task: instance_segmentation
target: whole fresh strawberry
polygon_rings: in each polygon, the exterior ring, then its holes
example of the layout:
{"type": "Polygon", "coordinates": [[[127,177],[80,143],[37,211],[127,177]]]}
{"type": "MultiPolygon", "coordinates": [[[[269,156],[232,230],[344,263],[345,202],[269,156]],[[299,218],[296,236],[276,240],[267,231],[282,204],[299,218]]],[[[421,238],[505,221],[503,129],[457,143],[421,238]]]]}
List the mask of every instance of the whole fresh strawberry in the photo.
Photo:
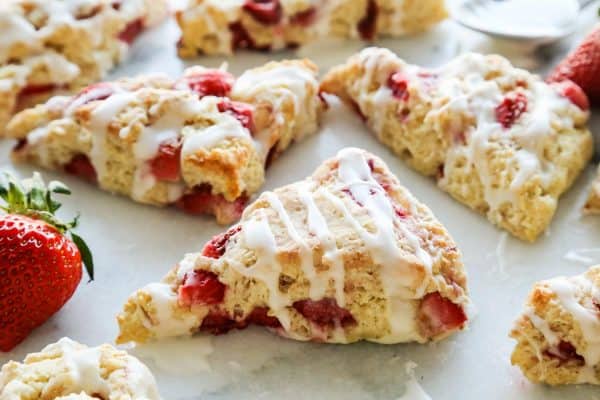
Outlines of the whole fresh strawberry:
{"type": "Polygon", "coordinates": [[[592,102],[600,105],[600,23],[592,31],[575,50],[566,57],[550,74],[547,79],[548,82],[558,82],[570,80],[577,84],[585,92],[592,102]]]}
{"type": "Polygon", "coordinates": [[[6,212],[0,214],[0,351],[9,351],[27,337],[31,331],[43,323],[59,310],[73,294],[82,277],[82,260],[84,261],[90,280],[93,279],[93,263],[89,249],[83,240],[71,231],[77,224],[77,218],[67,223],[62,222],[54,215],[61,205],[53,199],[52,194],[70,194],[69,189],[60,182],[52,182],[46,187],[39,174],[35,173],[32,178],[20,182],[10,175],[0,176],[0,196],[6,204],[0,208],[6,212]]]}

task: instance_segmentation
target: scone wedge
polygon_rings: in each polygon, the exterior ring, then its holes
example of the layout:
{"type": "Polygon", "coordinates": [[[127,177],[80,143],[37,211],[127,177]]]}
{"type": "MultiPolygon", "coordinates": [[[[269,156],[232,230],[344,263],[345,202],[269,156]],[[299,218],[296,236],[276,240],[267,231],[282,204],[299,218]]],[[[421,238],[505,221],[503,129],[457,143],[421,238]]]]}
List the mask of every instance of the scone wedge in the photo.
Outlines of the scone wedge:
{"type": "Polygon", "coordinates": [[[550,85],[529,72],[514,67],[504,58],[494,55],[465,54],[439,68],[429,69],[408,64],[387,49],[368,48],[348,60],[346,64],[334,68],[322,79],[321,90],[338,96],[355,107],[379,140],[416,170],[437,180],[438,186],[459,201],[487,216],[490,221],[523,240],[534,241],[549,225],[556,210],[559,196],[567,190],[592,156],[592,137],[586,125],[589,116],[588,103],[583,91],[570,81],[550,85]]]}
{"type": "Polygon", "coordinates": [[[199,332],[218,334],[253,324],[265,326],[280,335],[291,339],[332,343],[349,343],[365,340],[381,343],[424,342],[440,339],[466,327],[470,303],[467,292],[466,276],[459,251],[451,237],[427,207],[417,201],[398,181],[379,158],[360,149],[348,148],[323,163],[309,178],[263,194],[245,210],[240,222],[207,243],[201,253],[187,254],[161,282],[152,283],[132,294],[118,317],[120,332],[117,343],[144,342],[170,336],[189,335],[199,332]]]}
{"type": "Polygon", "coordinates": [[[231,1],[213,0],[191,0],[185,9],[177,13],[176,18],[183,34],[179,43],[179,54],[183,57],[194,57],[200,54],[229,54],[238,49],[248,49],[265,51],[296,47],[326,37],[359,38],[370,40],[380,36],[398,36],[426,30],[446,17],[447,13],[443,0],[266,0],[235,0],[231,1]]]}
{"type": "Polygon", "coordinates": [[[316,131],[323,104],[319,97],[316,66],[307,60],[273,62],[248,71],[237,78],[223,70],[190,67],[179,80],[160,76],[144,76],[90,85],[73,97],[54,97],[44,104],[21,112],[12,119],[7,128],[5,136],[18,140],[12,155],[15,161],[32,163],[49,169],[62,170],[82,177],[109,191],[129,196],[139,202],[162,206],[174,204],[188,212],[215,214],[219,223],[230,223],[238,219],[248,199],[263,184],[266,165],[292,143],[316,131]]]}
{"type": "Polygon", "coordinates": [[[136,358],[107,344],[91,348],[64,337],[58,341],[45,347],[41,352],[28,354],[23,363],[11,361],[4,365],[0,371],[0,399],[53,399],[86,400],[90,399],[141,400],[160,400],[155,380],[149,369],[136,358]]]}
{"type": "Polygon", "coordinates": [[[164,19],[167,15],[167,0],[3,0],[0,4],[0,24],[3,34],[0,40],[0,131],[4,128],[11,115],[18,110],[44,101],[57,91],[71,92],[100,79],[111,69],[125,58],[129,46],[144,29],[164,19]]]}
{"type": "Polygon", "coordinates": [[[594,266],[581,275],[569,277],[559,277],[536,283],[525,304],[525,310],[517,320],[510,336],[518,341],[511,358],[512,364],[520,367],[526,377],[534,382],[555,385],[585,383],[600,384],[600,317],[599,313],[600,297],[600,266],[594,266]]]}

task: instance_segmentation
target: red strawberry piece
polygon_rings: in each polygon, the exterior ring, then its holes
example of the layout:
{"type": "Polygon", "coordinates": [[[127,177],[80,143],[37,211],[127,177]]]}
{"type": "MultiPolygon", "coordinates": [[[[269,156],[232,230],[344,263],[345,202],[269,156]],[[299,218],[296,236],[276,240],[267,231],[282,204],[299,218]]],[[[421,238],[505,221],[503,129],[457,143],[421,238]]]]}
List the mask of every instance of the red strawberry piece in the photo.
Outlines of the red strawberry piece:
{"type": "Polygon", "coordinates": [[[97,175],[95,170],[89,159],[86,155],[80,154],[72,158],[70,162],[63,167],[66,172],[73,175],[81,178],[91,183],[97,183],[97,175]]]}
{"type": "Polygon", "coordinates": [[[87,86],[77,94],[69,104],[77,104],[77,108],[93,101],[97,101],[104,100],[110,97],[114,92],[114,88],[111,84],[102,82],[87,86]]]}
{"type": "Polygon", "coordinates": [[[185,77],[190,89],[202,97],[211,95],[212,96],[223,97],[228,95],[234,83],[235,79],[230,73],[220,70],[207,70],[200,73],[185,77]]]}
{"type": "Polygon", "coordinates": [[[506,129],[510,128],[527,109],[527,97],[522,93],[518,92],[507,95],[503,100],[501,104],[497,106],[495,110],[496,120],[506,129]]]}
{"type": "Polygon", "coordinates": [[[377,17],[379,12],[378,7],[375,0],[369,0],[367,4],[366,12],[364,17],[359,21],[357,28],[359,32],[362,39],[369,41],[375,39],[377,17]]]}
{"type": "Polygon", "coordinates": [[[397,216],[401,218],[405,218],[409,215],[407,210],[404,209],[398,205],[394,205],[394,211],[397,216]]]}
{"type": "Polygon", "coordinates": [[[19,94],[19,96],[29,96],[33,95],[46,93],[60,88],[60,86],[53,84],[46,84],[36,85],[30,84],[23,88],[19,94]]]}
{"type": "Polygon", "coordinates": [[[274,328],[278,328],[281,327],[279,320],[275,317],[268,315],[268,308],[264,307],[257,307],[250,313],[246,319],[247,322],[252,324],[274,328]]]}
{"type": "Polygon", "coordinates": [[[22,150],[28,145],[28,141],[27,138],[18,139],[18,140],[16,144],[13,149],[13,152],[18,152],[22,150]]]}
{"type": "Polygon", "coordinates": [[[141,33],[144,29],[143,19],[139,18],[126,25],[126,27],[119,33],[118,38],[129,45],[131,45],[134,41],[141,33]]]}
{"type": "Polygon", "coordinates": [[[558,90],[561,95],[569,99],[570,101],[581,109],[585,111],[589,110],[590,106],[589,101],[585,93],[577,84],[570,80],[564,80],[553,84],[558,90]]]}
{"type": "Polygon", "coordinates": [[[180,180],[180,170],[181,142],[178,140],[170,140],[160,144],[157,155],[150,161],[152,173],[157,180],[164,181],[176,182],[180,180]]]}
{"type": "Polygon", "coordinates": [[[0,215],[0,351],[9,351],[26,338],[32,330],[41,325],[59,310],[72,296],[82,277],[82,258],[85,263],[89,276],[93,279],[93,262],[87,246],[82,239],[71,231],[77,224],[77,220],[65,224],[53,214],[61,205],[52,198],[52,193],[69,194],[68,188],[57,182],[52,182],[48,189],[37,172],[27,185],[23,185],[7,174],[4,182],[0,183],[0,196],[7,204],[2,207],[7,214],[0,215]]]}
{"type": "Polygon", "coordinates": [[[467,320],[466,314],[460,306],[445,298],[438,292],[434,292],[426,295],[421,302],[419,312],[425,323],[427,331],[432,337],[461,327],[467,320]]]}
{"type": "Polygon", "coordinates": [[[408,79],[403,72],[397,72],[390,75],[388,79],[387,85],[392,91],[393,96],[398,99],[406,102],[409,98],[408,85],[408,79]]]}
{"type": "Polygon", "coordinates": [[[311,6],[307,9],[303,11],[297,13],[290,17],[290,23],[295,25],[299,25],[304,27],[308,27],[315,21],[317,13],[316,8],[311,6]]]}
{"type": "Polygon", "coordinates": [[[349,311],[340,307],[334,299],[329,298],[325,298],[318,301],[308,300],[297,301],[293,303],[293,308],[307,319],[316,324],[322,326],[328,325],[333,326],[339,324],[343,326],[351,325],[356,323],[355,319],[349,311]]]}
{"type": "Polygon", "coordinates": [[[550,74],[547,79],[548,82],[559,82],[567,79],[572,81],[581,87],[581,88],[594,103],[600,100],[600,25],[597,25],[592,31],[575,50],[568,55],[550,74]]]}
{"type": "Polygon", "coordinates": [[[194,270],[185,274],[182,284],[179,289],[179,302],[185,306],[198,305],[212,305],[222,303],[225,293],[225,285],[220,282],[215,274],[211,272],[202,270],[194,270]]]}
{"type": "Polygon", "coordinates": [[[257,48],[254,41],[245,28],[240,22],[236,22],[229,25],[229,29],[232,34],[232,41],[231,45],[233,50],[238,49],[252,49],[257,48]]]}
{"type": "Polygon", "coordinates": [[[225,99],[218,103],[218,108],[219,112],[227,112],[233,115],[244,127],[248,129],[251,133],[254,132],[253,107],[246,103],[238,102],[225,99]]]}
{"type": "Polygon", "coordinates": [[[576,360],[581,362],[585,362],[584,358],[581,355],[577,354],[575,347],[570,343],[566,341],[560,341],[558,345],[550,348],[544,351],[544,354],[547,356],[558,359],[565,362],[572,360],[576,360]]]}
{"type": "Polygon", "coordinates": [[[212,311],[203,319],[200,330],[211,333],[211,334],[218,335],[226,333],[233,329],[242,329],[247,326],[243,322],[239,322],[232,319],[224,312],[220,311],[212,311]]]}
{"type": "Polygon", "coordinates": [[[367,122],[367,118],[360,108],[360,107],[357,102],[356,102],[352,100],[350,101],[350,105],[355,112],[356,113],[357,113],[363,122],[367,122]]]}
{"type": "Polygon", "coordinates": [[[275,25],[282,19],[282,8],[279,0],[246,0],[242,8],[249,13],[256,21],[266,25],[275,25]]]}
{"type": "Polygon", "coordinates": [[[242,196],[231,202],[226,200],[222,195],[216,195],[212,194],[210,185],[200,185],[191,192],[186,194],[175,203],[177,207],[190,214],[200,215],[201,214],[217,214],[221,216],[220,221],[222,223],[232,222],[239,219],[248,201],[248,196],[242,196]]]}
{"type": "Polygon", "coordinates": [[[232,236],[236,234],[241,231],[241,224],[230,229],[226,232],[222,234],[214,236],[205,246],[202,252],[204,256],[217,259],[221,257],[225,253],[226,246],[232,236]]]}

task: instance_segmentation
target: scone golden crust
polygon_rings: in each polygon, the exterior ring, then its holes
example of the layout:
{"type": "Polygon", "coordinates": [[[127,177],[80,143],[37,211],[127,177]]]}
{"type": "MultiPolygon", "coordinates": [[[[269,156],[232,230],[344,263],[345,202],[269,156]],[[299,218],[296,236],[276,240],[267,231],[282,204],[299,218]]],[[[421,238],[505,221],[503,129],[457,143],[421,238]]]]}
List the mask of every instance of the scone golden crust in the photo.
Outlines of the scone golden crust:
{"type": "Polygon", "coordinates": [[[427,207],[417,201],[398,181],[379,158],[360,149],[348,148],[323,164],[308,179],[263,194],[245,210],[241,221],[206,244],[201,253],[189,254],[160,282],[150,284],[132,294],[118,318],[120,332],[117,343],[142,342],[163,337],[206,332],[218,334],[253,324],[265,326],[283,336],[297,340],[336,343],[350,343],[361,340],[383,343],[424,342],[441,339],[466,326],[469,303],[466,286],[466,276],[459,251],[448,233],[427,207]]]}
{"type": "Polygon", "coordinates": [[[318,95],[317,69],[310,61],[295,60],[269,63],[264,66],[247,71],[237,79],[223,70],[192,67],[178,80],[157,76],[146,76],[90,85],[74,97],[54,97],[46,103],[19,113],[8,124],[5,135],[19,141],[12,154],[15,160],[29,162],[51,169],[63,170],[97,183],[103,189],[128,196],[140,202],[162,206],[174,204],[188,212],[215,214],[219,223],[229,223],[238,219],[249,196],[256,192],[264,181],[265,165],[296,140],[316,131],[323,104],[318,95]]]}
{"type": "Polygon", "coordinates": [[[146,27],[163,19],[167,13],[167,0],[3,0],[0,5],[0,25],[7,34],[0,36],[0,130],[15,111],[45,100],[55,91],[72,91],[100,79],[125,56],[127,48],[146,27]]]}
{"type": "Polygon", "coordinates": [[[56,343],[47,346],[40,352],[27,355],[23,363],[11,361],[4,365],[0,372],[0,399],[15,400],[55,399],[83,400],[94,399],[127,400],[159,400],[160,398],[154,378],[148,368],[134,357],[107,344],[92,348],[85,346],[67,338],[63,338],[56,343]]]}
{"type": "Polygon", "coordinates": [[[179,54],[183,57],[193,57],[199,54],[229,54],[238,49],[271,50],[279,50],[288,47],[296,47],[326,36],[347,37],[359,37],[365,40],[371,40],[379,36],[397,36],[425,30],[444,19],[447,15],[444,0],[241,0],[226,1],[214,0],[191,0],[186,9],[177,13],[176,17],[182,32],[182,37],[179,43],[179,54]]]}
{"type": "Polygon", "coordinates": [[[569,82],[550,85],[526,71],[514,67],[504,58],[494,55],[465,54],[438,69],[426,69],[406,63],[387,49],[369,48],[350,58],[346,64],[333,68],[324,78],[320,87],[323,92],[334,94],[356,107],[378,139],[416,170],[437,180],[438,186],[458,200],[488,217],[490,221],[522,239],[532,241],[548,227],[555,212],[559,196],[566,191],[592,156],[592,137],[586,126],[590,110],[579,108],[576,96],[571,102],[572,94],[586,97],[579,87],[569,82]]]}
{"type": "Polygon", "coordinates": [[[511,358],[512,364],[519,366],[527,378],[534,382],[554,385],[583,383],[600,384],[600,316],[598,312],[600,301],[600,266],[594,266],[582,275],[570,277],[560,277],[536,283],[526,303],[524,312],[517,320],[510,336],[518,341],[511,358]]]}
{"type": "Polygon", "coordinates": [[[600,215],[600,165],[599,165],[596,178],[593,182],[589,192],[588,198],[584,206],[583,211],[584,214],[595,215],[600,215]]]}

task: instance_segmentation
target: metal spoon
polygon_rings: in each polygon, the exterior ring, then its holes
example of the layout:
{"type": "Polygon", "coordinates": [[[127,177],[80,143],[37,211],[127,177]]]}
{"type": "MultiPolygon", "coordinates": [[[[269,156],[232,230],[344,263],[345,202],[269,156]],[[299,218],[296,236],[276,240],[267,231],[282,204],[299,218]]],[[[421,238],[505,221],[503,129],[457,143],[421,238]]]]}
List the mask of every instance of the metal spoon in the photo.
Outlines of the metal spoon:
{"type": "Polygon", "coordinates": [[[547,0],[543,1],[537,0],[466,0],[452,10],[453,18],[462,25],[474,30],[499,38],[534,42],[538,44],[544,44],[556,41],[572,33],[576,26],[575,22],[581,9],[595,0],[547,0]]]}

